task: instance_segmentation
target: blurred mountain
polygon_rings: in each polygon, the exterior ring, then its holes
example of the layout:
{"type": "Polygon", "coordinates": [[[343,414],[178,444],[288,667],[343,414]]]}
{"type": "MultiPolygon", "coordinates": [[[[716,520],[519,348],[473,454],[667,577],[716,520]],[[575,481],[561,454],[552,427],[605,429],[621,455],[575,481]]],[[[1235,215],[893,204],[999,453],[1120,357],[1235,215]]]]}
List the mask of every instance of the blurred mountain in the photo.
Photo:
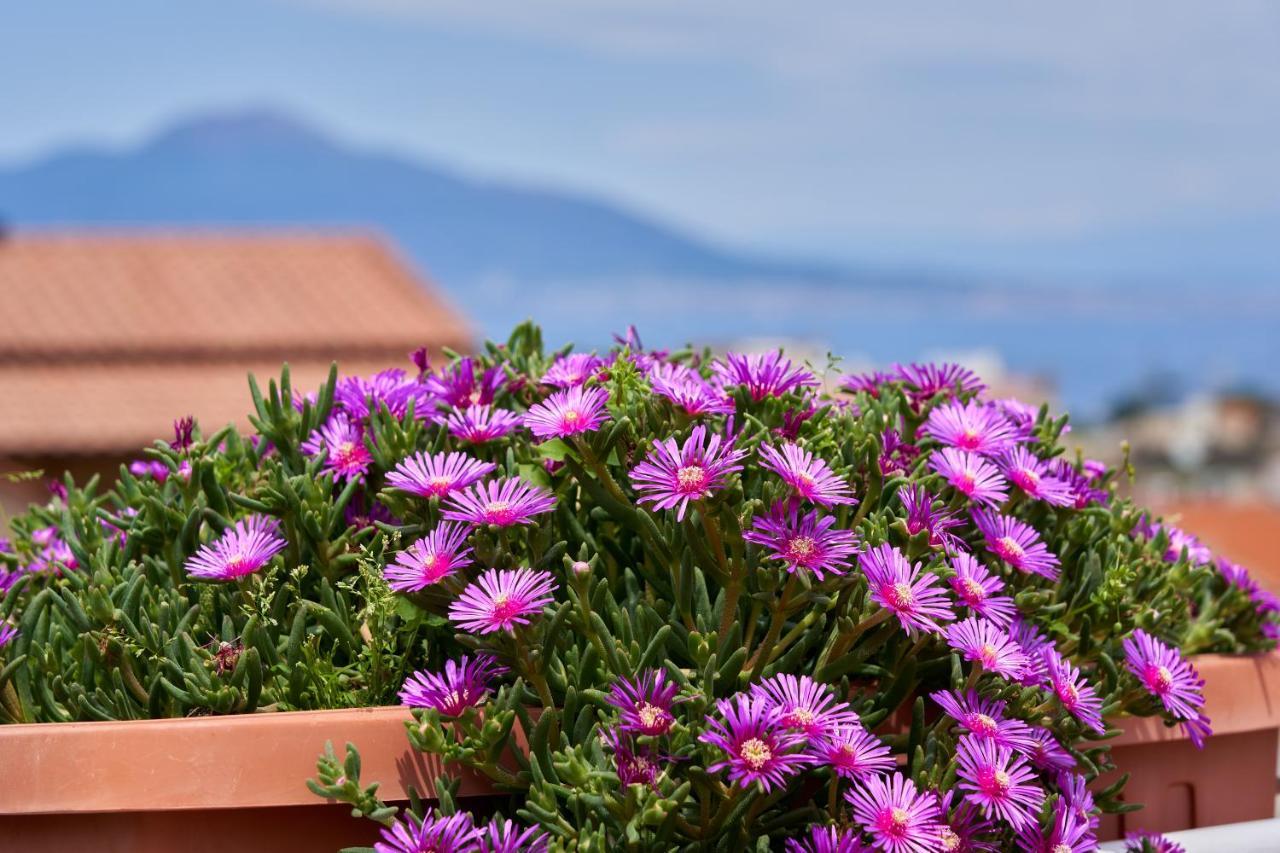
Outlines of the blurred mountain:
{"type": "Polygon", "coordinates": [[[0,220],[17,227],[48,225],[301,225],[373,227],[389,235],[436,277],[453,285],[494,277],[523,281],[632,279],[654,275],[704,279],[776,278],[837,281],[848,276],[836,268],[751,257],[712,246],[655,221],[598,199],[477,179],[394,155],[358,150],[336,142],[318,130],[280,112],[258,111],[198,119],[172,127],[135,150],[71,149],[22,167],[0,170],[0,220]]]}

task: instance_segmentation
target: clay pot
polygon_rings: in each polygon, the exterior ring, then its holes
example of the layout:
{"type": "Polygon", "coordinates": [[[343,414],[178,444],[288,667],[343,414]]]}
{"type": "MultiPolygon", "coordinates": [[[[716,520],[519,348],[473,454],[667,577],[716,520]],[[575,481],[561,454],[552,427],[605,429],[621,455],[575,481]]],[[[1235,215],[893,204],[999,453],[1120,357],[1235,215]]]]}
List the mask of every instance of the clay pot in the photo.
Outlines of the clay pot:
{"type": "Polygon", "coordinates": [[[1117,771],[1100,778],[1097,788],[1106,787],[1125,771],[1131,774],[1123,794],[1124,801],[1144,804],[1144,809],[1129,814],[1104,816],[1099,837],[1103,840],[1120,838],[1127,832],[1141,829],[1164,832],[1271,818],[1275,816],[1277,785],[1277,751],[1280,732],[1280,653],[1252,656],[1203,655],[1193,660],[1205,682],[1206,711],[1215,732],[1201,751],[1194,748],[1178,727],[1168,728],[1157,718],[1125,718],[1113,722],[1125,732],[1110,742],[1117,771]]]}
{"type": "MultiPolygon", "coordinates": [[[[314,853],[354,845],[372,845],[380,830],[372,821],[351,818],[349,806],[324,803],[305,787],[327,739],[341,757],[348,740],[362,752],[362,783],[380,782],[379,795],[388,802],[407,801],[409,785],[428,798],[441,768],[438,760],[411,749],[404,729],[412,714],[400,707],[178,719],[0,726],[0,853],[96,850],[102,853],[159,853],[270,849],[274,853],[314,853]]],[[[495,790],[483,776],[453,768],[450,773],[461,778],[459,797],[492,796],[495,790]]]]}

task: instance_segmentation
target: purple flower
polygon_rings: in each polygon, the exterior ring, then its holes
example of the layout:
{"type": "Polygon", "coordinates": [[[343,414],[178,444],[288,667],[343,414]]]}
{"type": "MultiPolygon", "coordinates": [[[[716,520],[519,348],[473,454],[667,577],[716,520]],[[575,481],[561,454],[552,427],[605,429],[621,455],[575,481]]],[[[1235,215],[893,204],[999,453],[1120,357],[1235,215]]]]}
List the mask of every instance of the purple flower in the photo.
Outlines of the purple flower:
{"type": "Polygon", "coordinates": [[[493,525],[499,527],[531,524],[534,516],[551,511],[556,503],[555,497],[548,492],[519,478],[505,478],[476,484],[453,495],[445,506],[443,517],[448,520],[462,521],[476,525],[493,525]]]}
{"type": "Polygon", "coordinates": [[[1053,821],[1046,831],[1034,822],[1027,825],[1018,834],[1018,839],[1021,849],[1030,853],[1093,853],[1098,849],[1097,842],[1088,822],[1081,821],[1067,803],[1060,800],[1053,812],[1053,821]]]}
{"type": "Polygon", "coordinates": [[[1066,486],[1073,503],[1069,505],[1081,510],[1092,503],[1105,504],[1109,501],[1111,495],[1104,489],[1100,489],[1093,485],[1093,480],[1088,474],[1080,472],[1066,459],[1059,458],[1052,462],[1049,470],[1051,474],[1066,486]]]}
{"type": "Polygon", "coordinates": [[[1013,445],[1018,437],[1015,429],[997,407],[972,400],[967,403],[953,401],[940,406],[931,411],[922,431],[945,445],[986,455],[998,454],[1013,445]]]}
{"type": "Polygon", "coordinates": [[[909,534],[914,537],[922,532],[929,532],[929,545],[933,548],[957,549],[959,542],[951,529],[961,526],[962,522],[949,510],[934,508],[934,497],[921,486],[903,486],[898,489],[897,495],[907,513],[905,525],[909,534]]]}
{"type": "Polygon", "coordinates": [[[710,772],[728,771],[729,779],[744,788],[756,783],[766,792],[781,785],[812,761],[802,750],[806,736],[787,730],[780,722],[780,712],[765,698],[746,693],[740,693],[731,698],[719,700],[716,705],[718,717],[707,717],[708,729],[697,739],[723,751],[725,759],[708,766],[710,772]]]}
{"type": "Polygon", "coordinates": [[[856,721],[839,723],[821,738],[811,742],[809,752],[819,765],[829,767],[839,776],[846,779],[861,779],[893,769],[896,763],[892,756],[890,747],[856,721]]]}
{"type": "Polygon", "coordinates": [[[1048,463],[1040,459],[1024,447],[1018,446],[1006,450],[999,458],[999,465],[1005,476],[1028,496],[1056,506],[1075,506],[1075,497],[1069,486],[1050,474],[1048,463]]]}
{"type": "Polygon", "coordinates": [[[174,439],[170,444],[171,448],[180,452],[187,450],[192,446],[195,423],[193,415],[188,415],[173,421],[174,439]]]}
{"type": "Polygon", "coordinates": [[[936,796],[927,791],[918,791],[914,783],[897,772],[889,776],[874,776],[862,781],[859,785],[845,794],[845,798],[851,803],[854,821],[873,837],[875,847],[888,853],[934,853],[939,843],[942,817],[936,796]]]}
{"type": "Polygon", "coordinates": [[[1125,853],[1186,853],[1184,847],[1160,834],[1146,831],[1136,831],[1125,834],[1125,853]]]}
{"type": "Polygon", "coordinates": [[[610,729],[601,733],[601,740],[613,750],[614,765],[621,786],[625,787],[635,784],[644,785],[657,791],[657,781],[660,766],[664,759],[652,748],[642,745],[638,746],[631,743],[629,738],[623,736],[619,731],[610,729]]]}
{"type": "Polygon", "coordinates": [[[542,608],[554,600],[553,593],[557,586],[550,572],[521,568],[514,570],[490,569],[482,574],[477,581],[466,587],[458,598],[449,607],[449,618],[463,630],[483,634],[503,631],[514,633],[515,626],[529,624],[531,617],[541,612],[542,608]]]}
{"type": "Polygon", "coordinates": [[[801,731],[810,742],[827,737],[840,726],[860,725],[858,716],[851,709],[848,703],[838,700],[830,687],[815,681],[807,675],[796,676],[788,673],[779,673],[751,687],[751,693],[772,706],[779,712],[778,723],[787,728],[801,731]]]}
{"type": "Polygon", "coordinates": [[[1035,626],[1019,617],[1015,617],[1009,628],[1010,633],[1028,659],[1028,663],[1021,676],[1015,680],[1024,686],[1041,686],[1048,682],[1048,671],[1046,653],[1056,651],[1053,642],[1042,634],[1035,626]]]}
{"type": "Polygon", "coordinates": [[[1185,551],[1188,560],[1197,566],[1211,562],[1212,552],[1194,536],[1175,526],[1160,522],[1150,523],[1144,518],[1134,530],[1148,539],[1155,539],[1162,530],[1167,536],[1167,545],[1163,556],[1166,561],[1174,562],[1180,559],[1185,551]]]}
{"type": "Polygon", "coordinates": [[[382,832],[382,841],[374,843],[375,853],[474,853],[481,832],[473,826],[471,815],[465,812],[460,812],[448,817],[437,814],[429,808],[421,822],[411,814],[407,814],[382,832]]]}
{"type": "Polygon", "coordinates": [[[141,459],[130,462],[129,469],[130,473],[135,477],[142,479],[150,477],[162,483],[166,480],[170,472],[168,466],[160,460],[151,460],[141,459]]]}
{"type": "Polygon", "coordinates": [[[18,636],[19,632],[17,628],[7,623],[0,622],[0,648],[2,648],[13,640],[18,636]]]}
{"type": "Polygon", "coordinates": [[[725,386],[746,386],[752,400],[759,402],[769,396],[779,396],[803,388],[817,387],[819,383],[815,376],[804,368],[795,366],[777,351],[760,354],[747,354],[726,353],[723,359],[713,362],[712,368],[725,386]]]}
{"type": "Polygon", "coordinates": [[[491,406],[497,393],[505,383],[506,377],[502,367],[498,364],[485,370],[477,378],[475,361],[469,357],[464,357],[451,366],[444,369],[440,374],[426,377],[425,392],[447,406],[458,409],[467,409],[475,405],[491,406]]]}
{"type": "Polygon", "coordinates": [[[554,394],[544,401],[530,408],[524,417],[524,424],[540,439],[561,438],[597,430],[609,417],[604,407],[609,394],[602,388],[585,388],[579,384],[554,394]]]}
{"type": "Polygon", "coordinates": [[[942,390],[949,390],[956,394],[976,393],[983,390],[987,387],[973,371],[960,365],[952,363],[912,363],[905,365],[895,363],[892,367],[894,378],[902,381],[914,399],[918,402],[927,400],[942,390]]]}
{"type": "Polygon", "coordinates": [[[446,661],[444,673],[416,672],[407,678],[399,695],[400,702],[410,707],[435,709],[445,717],[457,717],[464,713],[466,709],[481,704],[490,695],[493,679],[509,672],[491,654],[481,652],[473,659],[464,654],[456,661],[446,661]]]}
{"type": "Polygon", "coordinates": [[[999,849],[996,844],[982,840],[982,836],[990,836],[995,828],[994,823],[981,815],[976,806],[962,798],[953,811],[950,806],[957,792],[953,789],[943,794],[939,792],[939,807],[941,815],[940,839],[939,850],[948,853],[993,853],[999,849]]]}
{"type": "Polygon", "coordinates": [[[655,510],[677,507],[677,520],[682,520],[689,502],[703,499],[724,486],[728,474],[741,470],[740,461],[747,451],[733,448],[732,440],[723,443],[720,435],[715,435],[707,442],[705,426],[699,425],[692,430],[688,439],[680,446],[674,437],[662,442],[654,440],[653,449],[644,461],[631,470],[631,482],[641,494],[639,502],[652,502],[655,510]]]}
{"type": "Polygon", "coordinates": [[[787,839],[785,843],[785,853],[873,853],[873,849],[863,843],[856,833],[849,829],[839,830],[833,826],[814,825],[810,827],[807,834],[799,839],[787,839]]]}
{"type": "Polygon", "coordinates": [[[642,735],[659,736],[667,733],[674,723],[672,708],[678,685],[669,680],[665,671],[649,669],[642,672],[633,679],[621,678],[614,682],[608,696],[608,702],[620,710],[619,726],[622,730],[642,735]]]}
{"type": "Polygon", "coordinates": [[[1203,749],[1205,742],[1212,734],[1211,720],[1208,716],[1201,713],[1197,717],[1181,721],[1181,726],[1188,739],[1196,749],[1203,749]]]}
{"type": "Polygon", "coordinates": [[[1036,776],[1023,757],[1014,755],[1010,748],[1001,746],[988,739],[979,739],[967,734],[959,740],[957,747],[959,786],[968,801],[978,806],[986,817],[995,816],[1003,820],[1017,831],[1032,823],[1045,798],[1045,791],[1035,783],[1036,776]]]}
{"type": "Polygon", "coordinates": [[[954,720],[974,737],[993,741],[997,745],[1011,748],[1024,753],[1034,748],[1036,742],[1029,725],[1019,720],[1004,717],[1006,702],[983,697],[974,690],[969,690],[963,696],[953,691],[940,691],[929,695],[950,718],[954,720]]]}
{"type": "Polygon", "coordinates": [[[443,521],[425,537],[419,539],[397,555],[395,561],[384,568],[384,575],[391,589],[400,592],[411,592],[420,590],[437,583],[473,563],[469,556],[472,552],[471,547],[465,547],[470,529],[460,524],[443,521]]]}
{"type": "Polygon", "coordinates": [[[388,485],[421,497],[443,497],[477,482],[497,468],[496,464],[475,459],[462,452],[439,453],[432,455],[420,452],[403,459],[386,477],[388,485]]]}
{"type": "Polygon", "coordinates": [[[1014,600],[1010,597],[997,595],[1005,586],[1004,582],[968,553],[959,553],[951,558],[950,564],[957,574],[948,580],[958,600],[975,614],[986,618],[1001,627],[1008,628],[1017,612],[1014,600]]]}
{"type": "Polygon", "coordinates": [[[1199,719],[1204,702],[1203,691],[1204,682],[1192,665],[1179,652],[1139,629],[1122,642],[1128,668],[1138,679],[1146,690],[1158,699],[1169,713],[1181,720],[1199,719]]]}
{"type": "Polygon", "coordinates": [[[1049,730],[1038,726],[1032,726],[1030,732],[1033,742],[1032,747],[1024,752],[1033,766],[1042,771],[1054,770],[1059,771],[1072,770],[1076,765],[1076,759],[1060,745],[1049,730]]]}
{"type": "Polygon", "coordinates": [[[339,479],[362,478],[372,461],[372,456],[364,442],[363,430],[342,411],[337,411],[301,445],[301,450],[308,455],[324,457],[325,468],[339,479]]]}
{"type": "Polygon", "coordinates": [[[1028,663],[1027,658],[1020,646],[1006,631],[990,621],[979,617],[971,617],[948,627],[946,637],[948,644],[967,660],[980,664],[985,669],[1009,679],[1016,679],[1028,663]]]}
{"type": "Polygon", "coordinates": [[[881,438],[881,445],[882,449],[878,459],[878,466],[882,475],[887,478],[896,475],[906,475],[909,468],[919,454],[919,449],[914,445],[903,441],[899,432],[893,429],[883,431],[881,438]]]}
{"type": "Polygon", "coordinates": [[[839,575],[845,573],[850,565],[848,558],[856,551],[857,537],[852,531],[832,528],[836,521],[834,517],[819,517],[817,509],[801,517],[796,506],[776,503],[768,515],[753,518],[752,529],[742,534],[744,539],[771,550],[769,558],[784,561],[787,572],[793,573],[800,569],[811,570],[820,582],[826,573],[839,575]]]}
{"type": "Polygon", "coordinates": [[[1102,700],[1076,667],[1054,650],[1046,650],[1044,654],[1046,659],[1048,671],[1048,687],[1065,710],[1082,723],[1098,733],[1105,733],[1105,727],[1101,714],[1102,700]]]}
{"type": "Polygon", "coordinates": [[[1088,787],[1088,781],[1083,775],[1064,772],[1058,774],[1057,783],[1065,801],[1077,819],[1089,826],[1090,830],[1096,830],[1100,823],[1100,818],[1096,811],[1095,801],[1088,787]]]}
{"type": "MultiPolygon", "coordinates": [[[[415,401],[415,413],[419,416],[425,414],[425,402],[430,396],[424,386],[408,378],[402,369],[390,369],[378,373],[367,380],[361,377],[345,377],[337,383],[334,394],[335,402],[356,420],[364,420],[381,406],[385,406],[393,416],[402,417],[407,413],[409,401],[415,401]]],[[[301,399],[296,404],[301,409],[301,399]]]]}
{"type": "Polygon", "coordinates": [[[895,378],[879,370],[866,373],[845,375],[840,381],[841,389],[854,394],[862,392],[868,394],[874,398],[878,398],[883,386],[895,378]]]}
{"type": "Polygon", "coordinates": [[[940,474],[957,490],[976,503],[994,507],[1004,502],[1008,495],[1006,481],[994,464],[976,453],[949,447],[942,447],[930,457],[930,467],[940,474]]]}
{"type": "Polygon", "coordinates": [[[648,373],[648,380],[654,393],[670,401],[691,417],[715,414],[731,414],[735,411],[734,401],[686,366],[679,364],[659,363],[648,373]]]}
{"type": "Polygon", "coordinates": [[[477,841],[477,853],[546,853],[551,839],[544,830],[538,827],[523,827],[511,820],[496,817],[486,827],[481,829],[477,841]]]}
{"type": "Polygon", "coordinates": [[[573,353],[558,357],[540,379],[541,384],[564,388],[570,388],[582,385],[604,364],[603,360],[594,354],[580,353],[573,353]]]}
{"type": "Polygon", "coordinates": [[[522,417],[515,412],[478,403],[465,409],[455,409],[446,416],[445,422],[450,434],[460,439],[474,443],[486,443],[506,436],[522,423],[522,417]]]}
{"type": "Polygon", "coordinates": [[[859,566],[867,578],[871,598],[897,616],[903,628],[910,633],[921,630],[939,633],[942,629],[936,620],[950,620],[955,616],[945,592],[936,586],[939,578],[930,572],[922,572],[922,563],[911,564],[897,548],[886,543],[859,555],[859,566]]]}
{"type": "Polygon", "coordinates": [[[974,522],[984,536],[987,549],[1021,572],[1038,574],[1054,581],[1058,580],[1060,562],[1055,554],[1049,552],[1034,528],[1014,518],[988,511],[976,510],[973,514],[974,522]]]}
{"type": "Polygon", "coordinates": [[[828,507],[838,504],[857,504],[846,481],[834,474],[826,462],[795,444],[786,442],[780,451],[766,445],[760,445],[761,467],[776,473],[803,499],[828,507]]]}
{"type": "Polygon", "coordinates": [[[288,545],[286,540],[278,535],[278,521],[261,516],[251,516],[237,522],[223,533],[220,538],[201,547],[185,564],[185,571],[193,578],[219,580],[229,580],[245,576],[259,570],[288,545]]]}

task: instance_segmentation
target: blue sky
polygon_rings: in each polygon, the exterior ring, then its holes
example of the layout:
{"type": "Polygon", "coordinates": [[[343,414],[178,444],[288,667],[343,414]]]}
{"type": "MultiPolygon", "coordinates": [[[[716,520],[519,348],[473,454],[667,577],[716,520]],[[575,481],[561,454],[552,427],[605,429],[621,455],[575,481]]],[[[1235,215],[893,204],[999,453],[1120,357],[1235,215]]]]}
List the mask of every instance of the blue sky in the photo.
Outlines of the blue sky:
{"type": "Polygon", "coordinates": [[[1249,264],[1273,254],[1266,236],[1280,215],[1280,6],[1274,3],[1084,2],[1053,7],[1022,2],[899,3],[630,0],[488,0],[295,0],[201,3],[143,0],[115,3],[46,1],[8,4],[0,42],[0,163],[22,162],[74,141],[130,145],[177,118],[211,110],[266,104],[289,108],[349,140],[408,153],[485,175],[590,191],[732,245],[877,263],[1092,272],[1100,263],[1145,270],[1180,264],[1249,264]],[[1205,229],[1223,239],[1195,250],[1205,229]]]}

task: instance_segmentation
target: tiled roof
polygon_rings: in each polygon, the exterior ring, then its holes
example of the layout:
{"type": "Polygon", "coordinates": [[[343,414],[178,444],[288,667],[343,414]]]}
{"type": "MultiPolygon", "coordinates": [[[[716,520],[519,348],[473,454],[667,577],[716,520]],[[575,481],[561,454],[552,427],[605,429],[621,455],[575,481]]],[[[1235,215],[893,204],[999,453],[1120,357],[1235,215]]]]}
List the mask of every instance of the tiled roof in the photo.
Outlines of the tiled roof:
{"type": "Polygon", "coordinates": [[[0,456],[129,453],[167,434],[173,418],[194,413],[208,432],[231,421],[243,426],[251,405],[245,376],[252,370],[264,384],[290,361],[297,387],[314,388],[336,359],[344,374],[367,373],[390,366],[410,367],[406,355],[416,347],[467,349],[471,336],[462,318],[377,239],[361,235],[302,233],[191,234],[142,232],[125,234],[23,234],[0,239],[0,422],[0,456]]]}

